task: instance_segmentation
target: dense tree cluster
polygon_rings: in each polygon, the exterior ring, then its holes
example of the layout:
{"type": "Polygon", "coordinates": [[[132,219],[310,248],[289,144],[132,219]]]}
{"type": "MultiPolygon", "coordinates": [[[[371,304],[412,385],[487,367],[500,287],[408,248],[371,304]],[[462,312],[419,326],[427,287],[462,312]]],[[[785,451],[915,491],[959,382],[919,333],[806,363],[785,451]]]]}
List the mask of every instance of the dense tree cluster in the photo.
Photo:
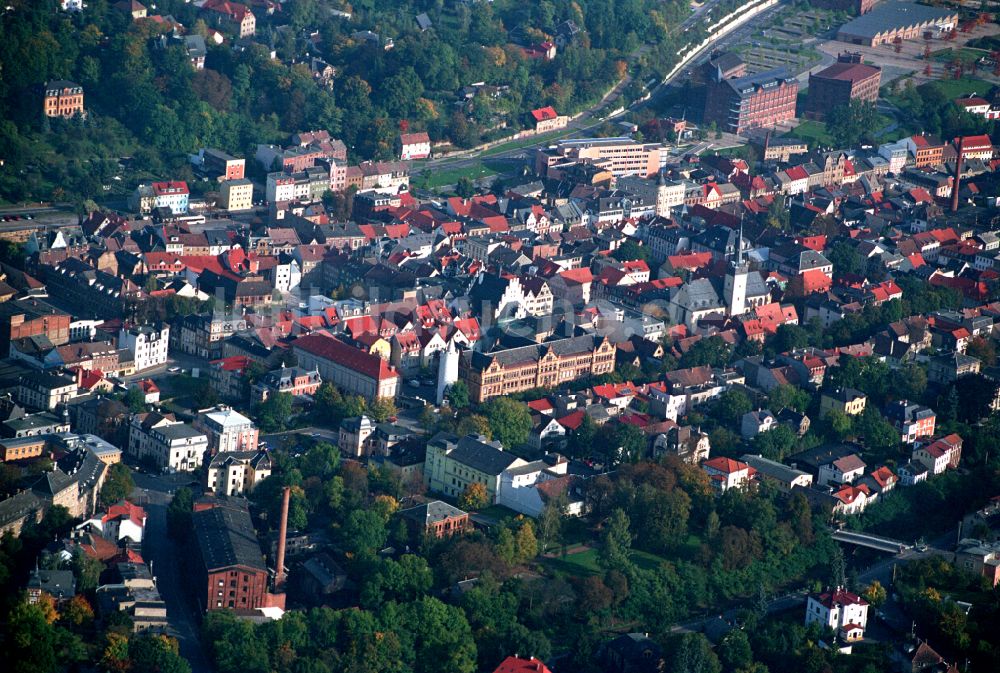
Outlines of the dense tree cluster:
{"type": "Polygon", "coordinates": [[[997,601],[995,591],[988,580],[960,569],[941,557],[933,557],[905,565],[894,586],[904,606],[914,617],[918,634],[928,639],[938,651],[949,655],[950,660],[968,660],[970,670],[997,670],[1000,665],[1000,636],[995,627],[1000,615],[1000,605],[997,601]],[[960,600],[973,602],[970,610],[959,604],[960,600]]]}
{"type": "MultiPolygon", "coordinates": [[[[96,198],[120,171],[117,158],[130,157],[137,174],[191,179],[185,156],[207,145],[250,157],[255,144],[279,142],[302,129],[323,128],[344,140],[353,159],[385,159],[393,156],[395,136],[402,130],[427,130],[432,139],[466,147],[527,123],[527,111],[550,104],[566,115],[598,101],[628,70],[627,64],[644,44],[636,70],[667,66],[675,59],[679,37],[670,28],[688,11],[686,3],[645,0],[546,0],[542,2],[444,3],[380,0],[354,3],[352,20],[329,14],[318,0],[293,0],[272,15],[257,11],[257,40],[244,49],[210,43],[205,70],[193,70],[180,40],[172,38],[168,22],[134,21],[107,0],[94,0],[79,14],[61,13],[56,0],[23,1],[2,17],[0,108],[0,144],[9,148],[0,195],[9,200],[36,198],[96,198]],[[42,120],[40,90],[46,81],[68,78],[84,86],[88,120],[42,120]],[[572,20],[583,31],[551,61],[528,58],[521,47],[552,39],[558,24],[572,20]],[[307,64],[313,55],[323,58],[338,70],[331,88],[317,84],[307,64]],[[382,41],[393,40],[392,50],[353,36],[361,29],[371,29],[382,41]],[[434,29],[419,31],[414,16],[427,11],[434,29]],[[470,99],[456,98],[460,88],[485,81],[470,99]],[[278,57],[272,60],[267,45],[273,45],[278,57]]],[[[207,26],[195,4],[181,0],[162,0],[149,12],[173,16],[192,33],[206,34],[207,26]]]]}

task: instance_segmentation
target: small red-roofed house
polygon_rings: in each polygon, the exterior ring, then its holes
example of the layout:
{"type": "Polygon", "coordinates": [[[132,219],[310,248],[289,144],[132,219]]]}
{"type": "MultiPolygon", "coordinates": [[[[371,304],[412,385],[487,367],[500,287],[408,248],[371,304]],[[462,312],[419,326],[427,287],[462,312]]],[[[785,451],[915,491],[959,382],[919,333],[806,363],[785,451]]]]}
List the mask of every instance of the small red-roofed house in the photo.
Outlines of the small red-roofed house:
{"type": "Polygon", "coordinates": [[[954,102],[959,108],[971,114],[983,117],[987,119],[995,119],[1000,118],[1000,109],[992,110],[990,102],[981,97],[975,96],[969,96],[955,99],[954,102]]]}
{"type": "Polygon", "coordinates": [[[943,438],[938,439],[928,445],[917,448],[912,455],[913,460],[921,463],[927,468],[931,475],[938,475],[950,468],[953,469],[957,467],[961,458],[962,438],[954,433],[943,438]]]}
{"type": "Polygon", "coordinates": [[[864,632],[867,625],[868,609],[869,605],[867,601],[859,596],[845,590],[841,587],[837,587],[834,591],[830,591],[817,596],[811,594],[807,600],[805,624],[819,623],[828,629],[837,631],[842,639],[849,642],[863,638],[864,632]]]}
{"type": "Polygon", "coordinates": [[[902,289],[892,280],[888,280],[871,287],[871,290],[874,296],[874,305],[880,305],[894,299],[902,299],[903,295],[902,289]]]}
{"type": "Polygon", "coordinates": [[[404,161],[430,158],[431,152],[431,147],[429,135],[425,132],[420,132],[416,133],[405,133],[400,135],[398,141],[400,149],[400,159],[404,161]]]}
{"type": "Polygon", "coordinates": [[[735,488],[742,490],[748,487],[757,471],[746,463],[733,459],[722,457],[715,457],[702,462],[701,467],[708,475],[713,488],[719,496],[730,489],[735,488]]]}
{"type": "Polygon", "coordinates": [[[156,384],[152,379],[143,379],[133,383],[130,387],[135,387],[143,394],[145,403],[149,404],[159,402],[160,398],[160,390],[156,384]]]}
{"type": "Polygon", "coordinates": [[[870,491],[867,485],[861,484],[856,486],[851,484],[845,484],[831,494],[840,502],[833,507],[835,512],[849,516],[859,514],[864,511],[872,499],[870,491]]]}
{"type": "Polygon", "coordinates": [[[531,116],[534,122],[536,133],[544,133],[564,128],[568,125],[569,117],[564,115],[559,115],[552,106],[547,106],[542,108],[536,109],[531,111],[531,116]]]}
{"type": "Polygon", "coordinates": [[[811,294],[827,292],[831,289],[833,281],[831,276],[827,275],[822,269],[809,269],[800,274],[794,276],[789,280],[786,291],[790,297],[803,297],[811,294]]]}
{"type": "Polygon", "coordinates": [[[537,400],[533,400],[527,403],[527,406],[533,411],[542,414],[551,416],[553,412],[554,407],[550,400],[546,398],[542,398],[537,400]]]}
{"type": "Polygon", "coordinates": [[[586,412],[581,409],[579,409],[557,420],[564,428],[571,432],[577,430],[581,425],[586,412]]]}
{"type": "Polygon", "coordinates": [[[136,543],[141,543],[147,515],[144,509],[126,500],[123,500],[108,508],[106,514],[96,515],[78,526],[78,528],[88,527],[92,530],[99,530],[103,538],[117,542],[127,538],[136,543]]]}

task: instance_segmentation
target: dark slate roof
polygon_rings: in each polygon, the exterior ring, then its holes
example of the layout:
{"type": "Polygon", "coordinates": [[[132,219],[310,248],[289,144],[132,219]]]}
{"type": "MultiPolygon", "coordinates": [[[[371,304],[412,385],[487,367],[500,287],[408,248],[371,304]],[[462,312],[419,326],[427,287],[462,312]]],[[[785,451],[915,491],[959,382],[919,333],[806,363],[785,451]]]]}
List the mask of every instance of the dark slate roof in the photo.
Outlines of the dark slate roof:
{"type": "Polygon", "coordinates": [[[32,486],[32,490],[47,497],[55,496],[70,486],[76,479],[59,469],[55,469],[41,476],[32,486]]]}
{"type": "Polygon", "coordinates": [[[459,439],[456,446],[447,456],[452,459],[476,471],[495,476],[500,474],[519,458],[515,455],[504,451],[500,448],[484,442],[474,436],[470,435],[459,439]]]}
{"type": "Polygon", "coordinates": [[[36,569],[32,573],[28,583],[28,587],[38,589],[56,598],[72,598],[75,594],[75,580],[72,570],[56,570],[36,569]]]}
{"type": "Polygon", "coordinates": [[[461,517],[467,514],[465,511],[441,501],[437,500],[400,511],[401,515],[413,520],[425,527],[433,523],[452,518],[461,517]]]}
{"type": "Polygon", "coordinates": [[[464,351],[461,356],[469,359],[470,364],[474,369],[481,370],[489,366],[494,359],[499,360],[501,365],[508,366],[530,361],[537,361],[550,350],[558,355],[567,355],[587,352],[591,352],[598,347],[603,338],[592,335],[581,336],[557,340],[541,344],[536,344],[496,351],[491,353],[480,353],[476,351],[464,351]]]}
{"type": "Polygon", "coordinates": [[[762,72],[751,74],[743,77],[725,80],[722,80],[733,89],[733,91],[742,97],[752,95],[760,89],[774,87],[790,79],[788,72],[784,67],[779,67],[774,69],[762,72]]]}
{"type": "Polygon", "coordinates": [[[266,571],[260,546],[246,505],[233,500],[225,503],[193,514],[193,525],[198,545],[207,570],[211,571],[239,565],[266,571]]]}

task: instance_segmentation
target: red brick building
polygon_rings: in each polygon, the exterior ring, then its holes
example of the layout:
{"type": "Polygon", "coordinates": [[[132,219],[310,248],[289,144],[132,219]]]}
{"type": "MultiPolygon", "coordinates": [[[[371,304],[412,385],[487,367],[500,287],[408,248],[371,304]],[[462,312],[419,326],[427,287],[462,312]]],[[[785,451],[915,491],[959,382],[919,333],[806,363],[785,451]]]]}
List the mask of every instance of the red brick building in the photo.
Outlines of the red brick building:
{"type": "Polygon", "coordinates": [[[849,104],[854,100],[866,101],[874,103],[878,97],[881,78],[881,69],[875,66],[864,64],[852,54],[841,55],[839,62],[819,72],[810,75],[808,92],[803,116],[810,119],[823,120],[832,108],[849,104]]]}
{"type": "Polygon", "coordinates": [[[45,115],[49,117],[60,117],[69,118],[78,113],[83,114],[84,110],[84,92],[82,86],[74,82],[63,80],[59,80],[47,83],[45,89],[43,109],[45,115]]]}
{"type": "Polygon", "coordinates": [[[704,123],[714,122],[720,130],[740,134],[755,128],[774,126],[794,118],[799,82],[789,76],[784,67],[738,78],[718,80],[709,84],[706,98],[704,123]]]}
{"type": "Polygon", "coordinates": [[[433,501],[400,511],[400,513],[418,538],[426,536],[438,539],[466,532],[470,527],[469,514],[464,511],[441,501],[433,501]]]}
{"type": "Polygon", "coordinates": [[[0,352],[4,356],[8,355],[10,341],[32,336],[46,336],[53,345],[61,345],[69,342],[71,316],[56,308],[38,299],[18,299],[0,303],[0,352]]]}
{"type": "Polygon", "coordinates": [[[264,607],[283,606],[284,594],[269,594],[269,573],[245,501],[215,498],[198,501],[191,519],[196,541],[195,584],[199,605],[206,611],[223,609],[250,610],[264,607]]]}

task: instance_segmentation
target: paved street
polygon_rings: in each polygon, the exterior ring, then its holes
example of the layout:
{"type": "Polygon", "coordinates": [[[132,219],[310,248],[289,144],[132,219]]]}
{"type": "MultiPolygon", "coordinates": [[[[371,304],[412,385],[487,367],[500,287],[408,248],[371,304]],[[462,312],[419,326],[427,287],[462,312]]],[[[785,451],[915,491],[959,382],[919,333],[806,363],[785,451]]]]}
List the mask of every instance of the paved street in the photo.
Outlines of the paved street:
{"type": "Polygon", "coordinates": [[[175,490],[192,481],[194,477],[188,474],[158,476],[140,473],[133,473],[136,484],[133,496],[147,511],[147,519],[143,542],[143,557],[150,565],[161,595],[167,606],[170,631],[179,641],[180,653],[191,665],[192,673],[210,673],[211,668],[198,640],[199,622],[190,584],[179,566],[179,560],[187,555],[191,550],[177,549],[167,534],[166,509],[175,490]]]}

